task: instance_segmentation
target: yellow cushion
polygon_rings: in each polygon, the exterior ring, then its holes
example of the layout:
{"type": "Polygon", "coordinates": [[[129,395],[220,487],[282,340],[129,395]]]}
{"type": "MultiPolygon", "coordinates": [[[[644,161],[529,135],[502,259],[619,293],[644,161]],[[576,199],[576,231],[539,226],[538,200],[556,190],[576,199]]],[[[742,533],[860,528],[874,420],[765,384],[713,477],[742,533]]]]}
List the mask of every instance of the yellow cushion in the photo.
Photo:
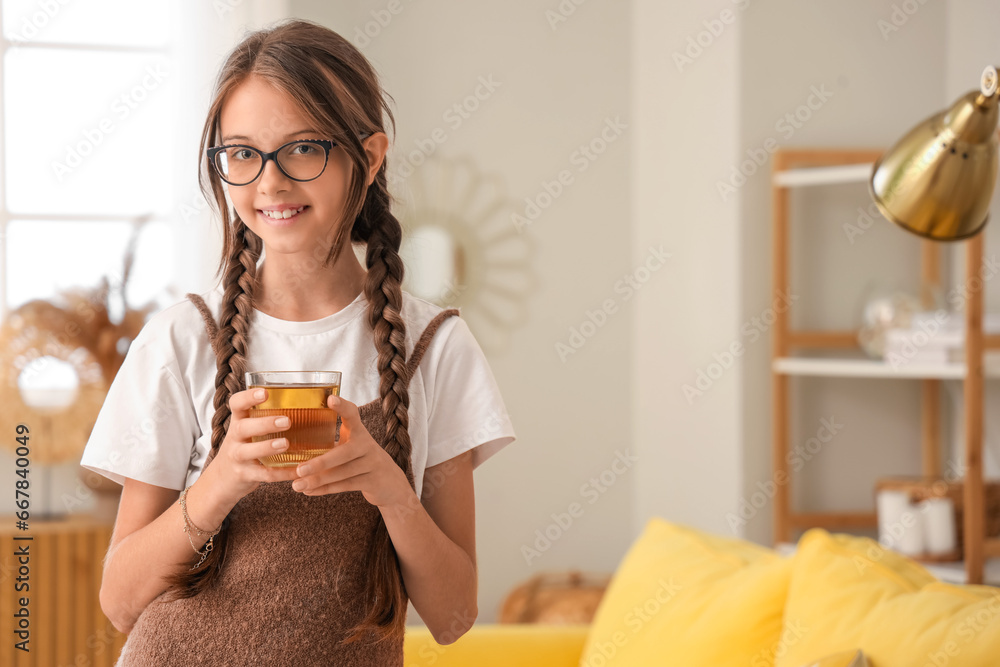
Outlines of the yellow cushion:
{"type": "Polygon", "coordinates": [[[528,624],[477,624],[452,644],[439,645],[425,626],[407,626],[404,638],[404,667],[508,667],[515,665],[523,667],[578,667],[582,648],[589,629],[588,625],[549,626],[528,624]]]}
{"type": "Polygon", "coordinates": [[[776,667],[799,667],[827,654],[859,648],[865,652],[872,666],[917,665],[980,666],[1000,664],[1000,589],[984,586],[959,586],[942,583],[916,562],[885,548],[872,539],[827,532],[816,527],[803,534],[795,555],[792,580],[785,608],[785,624],[797,626],[800,637],[776,658],[776,667]]]}
{"type": "Polygon", "coordinates": [[[868,667],[868,663],[863,653],[859,650],[852,650],[838,653],[810,663],[802,667],[868,667]]]}
{"type": "Polygon", "coordinates": [[[583,653],[582,666],[641,666],[662,664],[749,667],[767,667],[773,664],[774,651],[781,634],[782,610],[790,579],[791,561],[761,546],[733,538],[718,537],[652,517],[619,566],[597,610],[583,653]]]}

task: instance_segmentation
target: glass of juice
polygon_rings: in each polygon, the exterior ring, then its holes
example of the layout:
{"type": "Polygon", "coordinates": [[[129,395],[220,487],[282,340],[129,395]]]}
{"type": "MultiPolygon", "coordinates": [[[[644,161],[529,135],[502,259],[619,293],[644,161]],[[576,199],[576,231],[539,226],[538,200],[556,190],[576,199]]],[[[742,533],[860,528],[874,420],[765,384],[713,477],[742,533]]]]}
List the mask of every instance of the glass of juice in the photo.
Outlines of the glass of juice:
{"type": "Polygon", "coordinates": [[[266,467],[291,467],[328,451],[333,447],[337,433],[339,415],[335,409],[328,407],[328,398],[331,394],[340,396],[341,371],[263,371],[246,373],[246,389],[263,388],[267,390],[267,398],[249,409],[249,418],[283,415],[290,417],[291,423],[289,429],[252,437],[253,443],[284,437],[288,439],[289,445],[285,451],[258,459],[266,467]]]}

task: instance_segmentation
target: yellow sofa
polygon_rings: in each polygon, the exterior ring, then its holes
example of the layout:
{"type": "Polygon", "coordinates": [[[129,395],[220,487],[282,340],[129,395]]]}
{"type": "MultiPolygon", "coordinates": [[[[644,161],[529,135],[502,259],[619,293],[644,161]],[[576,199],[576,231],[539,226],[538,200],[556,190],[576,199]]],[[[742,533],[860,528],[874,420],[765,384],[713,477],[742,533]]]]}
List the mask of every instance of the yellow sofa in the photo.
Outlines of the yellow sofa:
{"type": "Polygon", "coordinates": [[[439,667],[513,665],[524,667],[625,667],[655,665],[689,665],[757,667],[856,666],[889,667],[917,665],[994,667],[1000,665],[1000,589],[987,586],[955,586],[938,581],[918,563],[883,547],[875,540],[812,529],[803,535],[794,556],[782,557],[774,551],[743,540],[716,536],[654,517],[623,558],[590,625],[564,626],[479,624],[451,645],[439,646],[424,627],[408,627],[404,645],[406,667],[439,667]]]}
{"type": "Polygon", "coordinates": [[[590,625],[550,626],[527,624],[481,624],[474,627],[451,645],[438,645],[427,629],[421,626],[407,627],[404,643],[404,662],[405,666],[466,667],[509,667],[513,666],[578,667],[590,625]]]}

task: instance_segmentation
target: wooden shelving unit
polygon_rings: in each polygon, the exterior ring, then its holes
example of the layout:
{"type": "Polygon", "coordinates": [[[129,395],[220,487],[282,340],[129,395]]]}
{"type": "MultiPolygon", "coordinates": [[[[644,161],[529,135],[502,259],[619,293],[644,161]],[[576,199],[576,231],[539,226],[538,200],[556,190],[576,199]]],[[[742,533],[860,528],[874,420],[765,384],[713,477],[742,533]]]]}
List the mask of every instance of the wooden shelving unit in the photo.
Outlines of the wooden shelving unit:
{"type": "MultiPolygon", "coordinates": [[[[871,378],[911,378],[922,383],[922,472],[930,477],[942,475],[941,444],[939,440],[939,383],[944,380],[959,380],[963,383],[965,440],[964,515],[964,579],[967,583],[982,584],[986,558],[1000,557],[1000,539],[985,536],[982,465],[984,376],[1000,377],[1000,358],[984,356],[985,350],[1000,350],[1000,335],[984,336],[982,326],[983,289],[970,289],[965,306],[966,337],[964,363],[908,365],[894,370],[889,363],[860,357],[856,331],[798,330],[790,329],[789,307],[776,314],[772,345],[773,432],[772,461],[774,479],[786,479],[787,483],[777,485],[774,501],[774,543],[790,543],[793,529],[823,527],[832,530],[878,526],[875,512],[841,512],[803,513],[792,510],[790,502],[791,479],[786,457],[789,450],[789,377],[795,375],[871,378]],[[806,357],[792,353],[804,349],[844,352],[844,358],[806,357]]],[[[789,291],[789,193],[791,188],[853,182],[866,183],[874,162],[884,151],[875,149],[780,149],[774,153],[772,167],[773,241],[773,292],[776,299],[789,291]]],[[[921,241],[921,269],[923,285],[940,285],[940,253],[944,244],[925,240],[921,241]]],[[[983,254],[983,232],[961,243],[965,245],[966,280],[968,285],[982,284],[978,276],[983,254]]]]}

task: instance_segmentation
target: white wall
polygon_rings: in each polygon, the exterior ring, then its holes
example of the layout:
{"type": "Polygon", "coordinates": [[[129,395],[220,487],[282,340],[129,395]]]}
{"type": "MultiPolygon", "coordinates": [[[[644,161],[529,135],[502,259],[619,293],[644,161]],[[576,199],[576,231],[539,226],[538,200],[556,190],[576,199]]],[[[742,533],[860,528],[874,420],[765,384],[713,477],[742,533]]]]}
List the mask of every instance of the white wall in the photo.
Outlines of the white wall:
{"type": "MultiPolygon", "coordinates": [[[[448,136],[434,154],[471,157],[482,171],[499,175],[513,201],[502,217],[524,210],[524,198],[537,196],[563,170],[570,170],[574,180],[526,231],[536,241],[539,288],[530,298],[528,323],[515,331],[507,351],[489,356],[519,439],[476,472],[478,558],[480,570],[480,622],[494,620],[500,600],[514,585],[538,572],[576,568],[606,572],[614,569],[633,534],[633,490],[639,478],[633,469],[605,473],[606,488],[599,476],[633,445],[631,417],[634,385],[630,357],[632,322],[639,297],[628,302],[613,287],[634,265],[630,235],[629,160],[634,131],[629,84],[629,4],[587,2],[553,30],[544,13],[559,3],[522,0],[500,4],[448,1],[432,4],[404,1],[383,27],[368,25],[373,35],[361,49],[381,73],[386,90],[394,98],[397,132],[389,169],[438,127],[448,136]],[[615,299],[619,307],[579,350],[562,361],[555,349],[606,299],[615,299]],[[475,91],[480,77],[491,77],[501,85],[454,131],[442,115],[475,91]],[[626,127],[583,172],[571,159],[581,145],[599,137],[608,119],[619,118],[626,127]],[[566,531],[551,516],[568,513],[574,502],[581,508],[566,531]],[[522,556],[522,546],[541,547],[537,558],[522,556]],[[558,537],[546,550],[536,531],[558,537]]],[[[321,22],[361,45],[357,32],[391,4],[381,0],[345,3],[293,0],[291,14],[321,22]]],[[[663,234],[650,234],[649,243],[664,243],[663,234]]],[[[411,608],[410,623],[418,621],[411,608]]]]}
{"type": "Polygon", "coordinates": [[[743,458],[740,422],[742,359],[737,359],[701,396],[686,397],[682,385],[696,385],[697,375],[738,340],[742,235],[737,198],[723,203],[715,193],[715,180],[735,161],[739,147],[740,89],[739,72],[740,35],[737,23],[715,23],[717,38],[706,32],[704,52],[678,67],[672,54],[688,49],[688,37],[696,40],[705,20],[717,19],[725,8],[735,13],[732,2],[676,3],[636,0],[632,26],[633,98],[636,122],[632,168],[633,234],[633,262],[638,265],[648,245],[662,243],[673,255],[666,268],[657,273],[638,297],[633,320],[635,394],[631,412],[640,459],[634,529],[641,529],[652,515],[718,532],[726,531],[725,512],[736,504],[740,489],[743,458]]]}

